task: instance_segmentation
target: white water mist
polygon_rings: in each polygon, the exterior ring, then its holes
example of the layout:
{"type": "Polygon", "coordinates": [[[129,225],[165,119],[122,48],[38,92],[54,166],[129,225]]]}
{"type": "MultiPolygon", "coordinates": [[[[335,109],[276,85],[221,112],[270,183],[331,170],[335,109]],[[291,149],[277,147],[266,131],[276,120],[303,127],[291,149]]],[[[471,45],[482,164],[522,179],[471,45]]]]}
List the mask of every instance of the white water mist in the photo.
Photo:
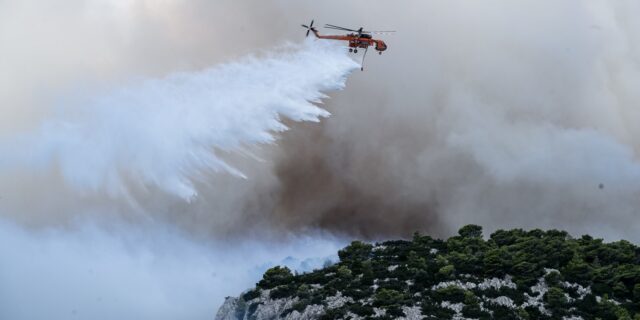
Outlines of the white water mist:
{"type": "Polygon", "coordinates": [[[55,117],[47,121],[38,133],[25,137],[5,148],[5,164],[0,170],[14,169],[23,164],[48,168],[57,166],[65,180],[73,187],[81,191],[105,191],[114,196],[127,195],[131,186],[156,186],[169,193],[189,200],[198,194],[193,182],[203,172],[224,171],[243,178],[242,173],[216,155],[216,151],[234,151],[253,144],[271,143],[275,140],[273,133],[288,130],[281,120],[287,118],[296,121],[316,121],[330,114],[316,105],[325,97],[324,91],[343,89],[348,74],[359,66],[347,54],[345,48],[331,43],[310,40],[301,45],[290,45],[258,58],[251,57],[198,72],[173,74],[161,79],[146,79],[98,94],[83,94],[64,101],[59,107],[55,117]]]}

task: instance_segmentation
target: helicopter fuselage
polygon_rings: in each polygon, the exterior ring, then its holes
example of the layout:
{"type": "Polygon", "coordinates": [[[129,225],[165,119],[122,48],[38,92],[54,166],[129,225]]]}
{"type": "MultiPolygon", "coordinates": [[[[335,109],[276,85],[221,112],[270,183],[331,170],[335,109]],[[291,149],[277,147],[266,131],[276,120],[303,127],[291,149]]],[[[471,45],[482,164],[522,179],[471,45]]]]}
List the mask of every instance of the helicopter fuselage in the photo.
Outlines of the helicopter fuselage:
{"type": "Polygon", "coordinates": [[[368,47],[373,46],[376,50],[380,52],[387,50],[387,46],[385,42],[381,40],[373,39],[371,35],[367,34],[360,34],[353,33],[345,35],[323,35],[319,34],[316,30],[312,30],[316,37],[320,39],[339,40],[348,41],[349,47],[357,50],[357,48],[367,49],[368,47]]]}

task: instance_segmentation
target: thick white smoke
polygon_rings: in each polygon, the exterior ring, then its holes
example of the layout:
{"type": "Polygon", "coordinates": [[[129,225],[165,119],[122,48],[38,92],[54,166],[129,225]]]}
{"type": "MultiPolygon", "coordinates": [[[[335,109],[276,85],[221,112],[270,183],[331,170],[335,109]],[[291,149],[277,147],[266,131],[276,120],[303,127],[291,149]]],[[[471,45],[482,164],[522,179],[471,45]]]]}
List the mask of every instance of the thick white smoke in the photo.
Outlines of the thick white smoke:
{"type": "Polygon", "coordinates": [[[331,43],[310,40],[301,46],[292,45],[260,58],[250,58],[198,72],[174,74],[160,79],[146,79],[102,93],[90,93],[62,101],[55,118],[46,122],[38,134],[22,138],[2,151],[6,156],[0,170],[15,170],[18,165],[58,166],[65,180],[80,191],[94,190],[105,191],[112,195],[128,195],[127,182],[144,186],[153,185],[186,199],[192,199],[197,193],[192,181],[206,171],[226,171],[242,178],[243,174],[217,156],[216,151],[236,151],[249,145],[274,142],[273,133],[288,129],[281,121],[283,117],[296,121],[316,121],[330,114],[314,104],[326,97],[323,92],[344,88],[347,75],[359,65],[346,55],[346,49],[331,43]]]}
{"type": "Polygon", "coordinates": [[[189,237],[179,230],[164,225],[119,227],[113,231],[89,222],[76,225],[72,230],[52,229],[30,231],[13,224],[0,221],[0,319],[168,319],[213,319],[216,311],[226,295],[236,295],[255,284],[267,268],[277,265],[285,265],[300,272],[322,267],[325,262],[337,260],[336,252],[342,242],[334,238],[320,234],[291,237],[282,242],[272,241],[267,242],[250,239],[213,243],[189,237]]]}

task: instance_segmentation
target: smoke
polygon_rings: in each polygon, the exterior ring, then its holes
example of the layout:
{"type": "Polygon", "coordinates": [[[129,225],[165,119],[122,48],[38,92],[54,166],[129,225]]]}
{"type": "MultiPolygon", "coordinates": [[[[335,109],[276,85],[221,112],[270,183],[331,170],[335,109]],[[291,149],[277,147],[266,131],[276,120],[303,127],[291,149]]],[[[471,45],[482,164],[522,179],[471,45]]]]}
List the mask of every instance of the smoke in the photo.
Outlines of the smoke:
{"type": "Polygon", "coordinates": [[[276,170],[281,183],[276,219],[291,226],[316,226],[349,234],[373,237],[407,236],[417,229],[444,237],[466,223],[479,223],[489,232],[499,228],[564,228],[575,234],[590,233],[610,239],[627,238],[638,242],[639,229],[628,221],[634,221],[640,193],[636,107],[640,99],[636,89],[640,75],[638,43],[640,26],[628,13],[638,9],[637,3],[625,1],[619,3],[566,1],[556,3],[533,1],[511,4],[500,1],[476,3],[457,1],[446,3],[416,1],[400,5],[387,3],[364,10],[367,17],[383,8],[387,14],[376,19],[332,17],[332,23],[396,28],[401,32],[387,39],[390,49],[381,59],[371,59],[366,73],[352,80],[348,93],[336,95],[328,107],[334,115],[320,126],[294,125],[295,134],[284,136],[276,170]]]}
{"type": "Polygon", "coordinates": [[[277,265],[286,265],[299,273],[320,267],[327,261],[337,261],[336,251],[340,242],[334,238],[320,234],[292,237],[284,242],[275,241],[266,243],[250,239],[211,243],[190,237],[179,230],[163,225],[130,226],[109,230],[86,221],[69,230],[50,229],[33,232],[5,222],[0,223],[0,252],[2,256],[0,299],[0,317],[4,319],[194,319],[212,319],[225,296],[237,295],[255,284],[267,268],[277,265]]]}

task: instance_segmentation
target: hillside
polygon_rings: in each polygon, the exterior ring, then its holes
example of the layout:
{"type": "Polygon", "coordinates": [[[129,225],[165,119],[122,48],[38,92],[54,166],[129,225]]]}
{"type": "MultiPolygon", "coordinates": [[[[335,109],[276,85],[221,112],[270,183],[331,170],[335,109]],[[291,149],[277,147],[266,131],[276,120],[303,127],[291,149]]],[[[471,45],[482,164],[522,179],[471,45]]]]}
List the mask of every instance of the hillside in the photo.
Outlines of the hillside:
{"type": "Polygon", "coordinates": [[[400,240],[371,244],[356,241],[339,251],[340,261],[336,264],[309,273],[293,274],[288,268],[276,267],[267,271],[257,286],[237,298],[227,298],[215,320],[250,319],[546,319],[640,319],[640,248],[626,241],[607,243],[586,235],[579,238],[572,238],[567,232],[554,230],[498,230],[484,240],[480,226],[468,225],[459,230],[459,235],[443,241],[416,233],[411,241],[400,240]]]}

